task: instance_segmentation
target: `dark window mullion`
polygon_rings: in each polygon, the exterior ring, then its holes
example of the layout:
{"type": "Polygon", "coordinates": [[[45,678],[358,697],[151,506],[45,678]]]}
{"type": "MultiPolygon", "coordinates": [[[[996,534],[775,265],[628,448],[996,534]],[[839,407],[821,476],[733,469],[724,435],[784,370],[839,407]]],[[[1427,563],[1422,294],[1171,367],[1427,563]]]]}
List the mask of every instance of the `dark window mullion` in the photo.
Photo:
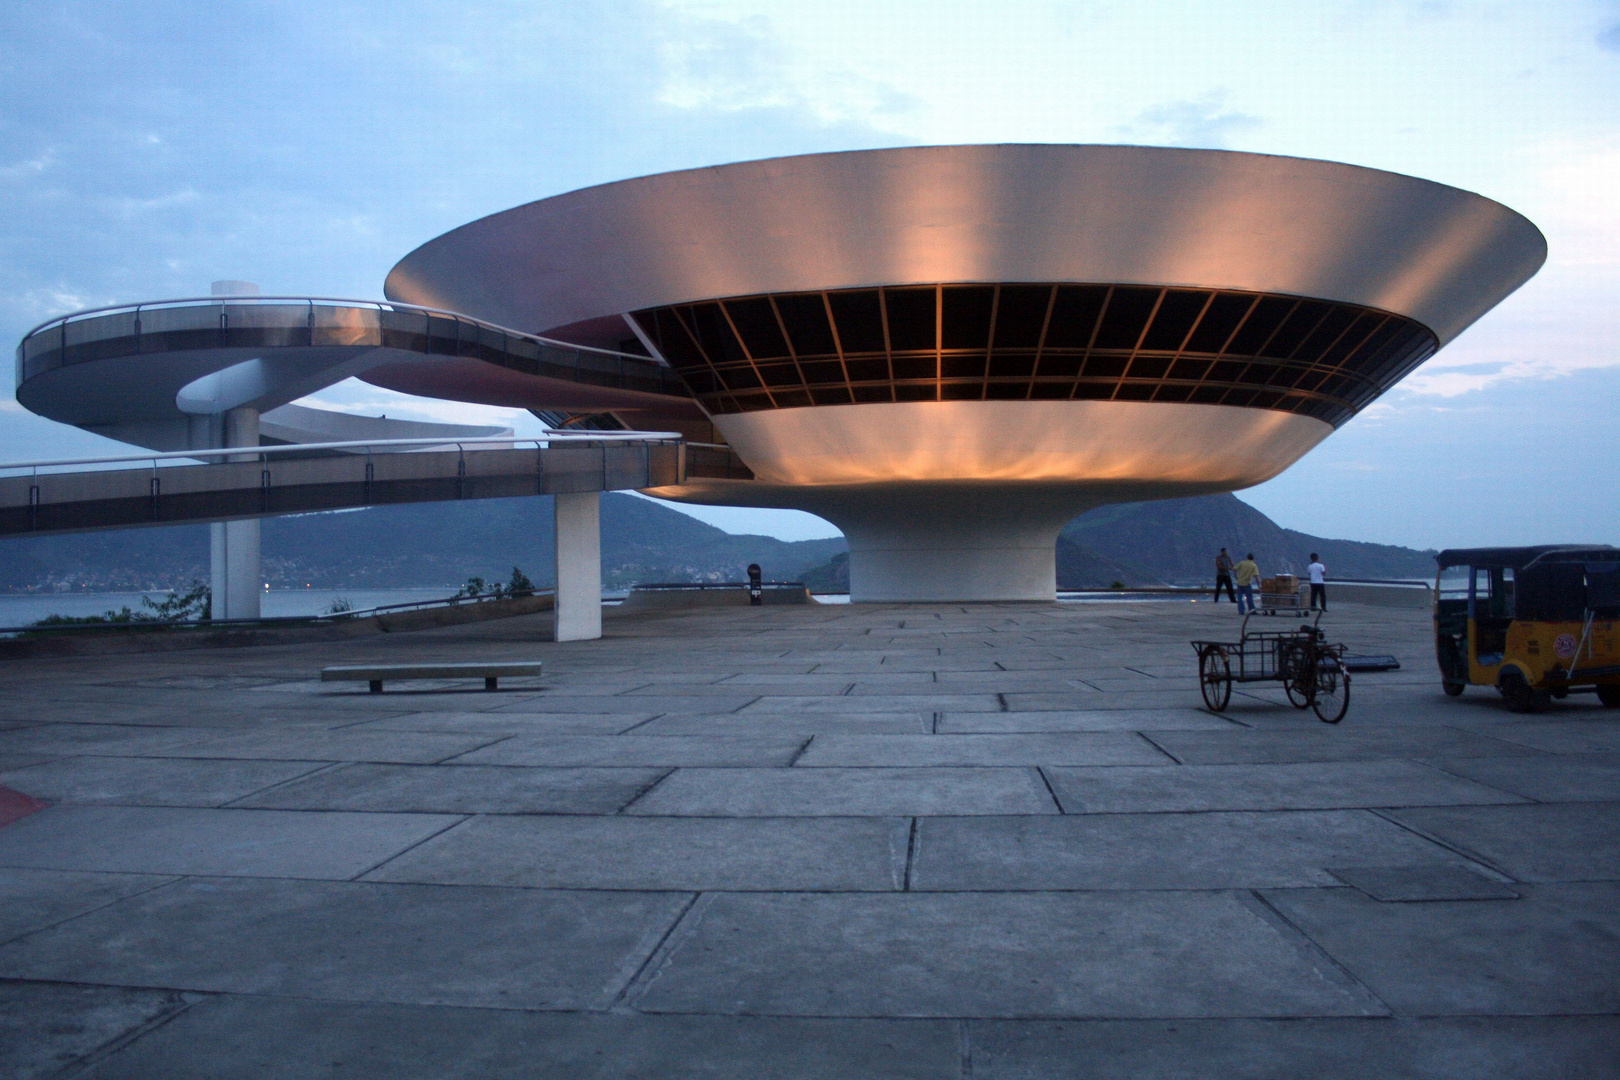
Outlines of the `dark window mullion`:
{"type": "Polygon", "coordinates": [[[1326,319],[1334,313],[1336,306],[1330,304],[1316,322],[1312,324],[1310,328],[1301,339],[1299,343],[1286,359],[1292,360],[1295,355],[1307,344],[1310,338],[1326,319]]]}
{"type": "Polygon", "coordinates": [[[889,389],[891,400],[895,400],[895,386],[896,378],[893,359],[893,351],[889,326],[889,319],[887,307],[887,290],[881,286],[878,290],[879,313],[883,336],[885,362],[888,371],[889,389]]]}
{"type": "Polygon", "coordinates": [[[727,385],[706,349],[704,349],[693,327],[689,325],[688,318],[683,316],[681,307],[673,306],[669,310],[692,344],[698,355],[702,357],[708,368],[708,373],[714,384],[717,393],[725,391],[727,385]]]}
{"type": "Polygon", "coordinates": [[[827,293],[823,291],[818,294],[821,298],[832,338],[844,379],[846,390],[854,401],[853,381],[850,376],[838,326],[830,305],[830,300],[827,293]]]}
{"type": "Polygon", "coordinates": [[[992,297],[984,358],[984,366],[980,378],[980,400],[986,400],[988,396],[989,367],[995,346],[995,333],[1001,295],[1001,283],[993,286],[992,297]]]}
{"type": "MultiPolygon", "coordinates": [[[[1107,290],[1103,302],[1096,315],[1082,356],[1074,390],[1078,388],[1079,381],[1087,377],[1096,336],[1106,317],[1114,295],[1115,287],[1110,285],[1107,290]]],[[[1071,390],[1071,399],[1075,391],[1071,390]]]]}
{"type": "Polygon", "coordinates": [[[1033,397],[1033,388],[1041,368],[1041,360],[1046,336],[1055,304],[1056,288],[1055,284],[1048,287],[1048,300],[1043,318],[1042,326],[1037,342],[1029,381],[1026,390],[1026,399],[1033,397]]]}
{"type": "Polygon", "coordinates": [[[796,353],[796,347],[791,337],[788,333],[785,321],[781,315],[774,296],[766,296],[773,314],[799,377],[801,386],[808,390],[809,384],[796,353]]]}
{"type": "MultiPolygon", "coordinates": [[[[1123,373],[1110,400],[1117,400],[1120,389],[1131,376],[1132,368],[1146,335],[1149,331],[1162,305],[1168,290],[1161,288],[1149,313],[1132,345],[1125,362],[1123,373]]],[[[1148,400],[1157,394],[1156,388],[1148,400]]]]}
{"type": "Polygon", "coordinates": [[[1216,355],[1224,357],[1234,338],[1242,331],[1248,320],[1254,313],[1260,301],[1264,298],[1262,294],[1254,294],[1250,296],[1250,305],[1216,351],[1216,355]]]}
{"type": "Polygon", "coordinates": [[[737,342],[738,346],[753,372],[763,392],[770,401],[772,409],[778,407],[770,384],[764,377],[747,344],[733,320],[725,301],[716,301],[727,326],[737,342]]]}

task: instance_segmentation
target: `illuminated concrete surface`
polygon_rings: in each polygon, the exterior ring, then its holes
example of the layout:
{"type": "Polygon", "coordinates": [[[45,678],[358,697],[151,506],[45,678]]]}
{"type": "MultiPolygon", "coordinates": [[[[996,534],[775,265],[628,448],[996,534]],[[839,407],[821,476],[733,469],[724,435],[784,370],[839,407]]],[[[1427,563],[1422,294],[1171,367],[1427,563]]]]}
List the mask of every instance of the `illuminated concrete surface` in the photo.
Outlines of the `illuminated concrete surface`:
{"type": "Polygon", "coordinates": [[[526,1076],[905,1077],[1549,1077],[1614,1075],[1620,1035],[1620,718],[1585,696],[1521,717],[1478,689],[1456,702],[1440,694],[1423,612],[1338,604],[1325,624],[1357,652],[1396,654],[1404,671],[1355,677],[1349,718],[1332,728],[1288,707],[1274,689],[1239,694],[1225,719],[1199,709],[1189,639],[1235,631],[1233,608],[1171,603],[774,607],[608,617],[599,643],[551,643],[547,615],[351,642],[3,663],[0,784],[54,804],[0,830],[0,1040],[14,1075],[114,1077],[526,1076]],[[521,658],[545,660],[546,679],[492,692],[433,683],[375,696],[313,681],[322,664],[521,658]]]}

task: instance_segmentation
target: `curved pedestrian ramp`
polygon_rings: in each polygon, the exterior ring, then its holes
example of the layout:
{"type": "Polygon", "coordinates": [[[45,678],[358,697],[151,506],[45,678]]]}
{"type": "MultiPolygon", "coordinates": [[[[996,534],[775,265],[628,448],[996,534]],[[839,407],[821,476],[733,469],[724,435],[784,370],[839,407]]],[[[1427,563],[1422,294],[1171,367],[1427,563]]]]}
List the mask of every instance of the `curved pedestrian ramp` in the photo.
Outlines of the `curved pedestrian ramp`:
{"type": "MultiPolygon", "coordinates": [[[[631,438],[619,438],[572,442],[552,440],[524,446],[509,438],[468,441],[443,450],[443,440],[397,440],[390,444],[331,444],[158,454],[139,457],[0,465],[20,475],[0,476],[0,535],[77,531],[250,518],[399,503],[627,490],[684,483],[688,471],[686,446],[677,438],[637,433],[631,438]],[[191,465],[173,462],[204,456],[233,459],[191,465]],[[145,467],[92,469],[83,466],[146,462],[145,467]],[[76,465],[74,471],[41,471],[76,465]]],[[[694,461],[701,474],[707,458],[694,461]]]]}

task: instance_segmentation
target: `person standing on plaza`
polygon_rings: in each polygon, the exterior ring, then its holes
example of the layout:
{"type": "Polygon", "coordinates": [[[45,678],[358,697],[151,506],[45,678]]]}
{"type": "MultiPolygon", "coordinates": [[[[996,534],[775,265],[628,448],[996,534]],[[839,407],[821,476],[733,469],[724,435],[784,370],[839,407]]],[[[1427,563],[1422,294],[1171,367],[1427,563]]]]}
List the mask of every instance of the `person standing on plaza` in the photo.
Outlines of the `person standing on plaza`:
{"type": "Polygon", "coordinates": [[[1253,586],[1260,573],[1254,555],[1251,551],[1233,569],[1237,590],[1237,602],[1240,614],[1253,612],[1255,608],[1253,593],[1253,586]]]}
{"type": "Polygon", "coordinates": [[[1223,584],[1226,589],[1229,599],[1236,604],[1236,596],[1231,575],[1233,567],[1233,562],[1225,547],[1222,546],[1216,559],[1216,580],[1214,602],[1218,603],[1223,584]]]}
{"type": "Polygon", "coordinates": [[[1308,569],[1310,585],[1309,605],[1313,610],[1319,606],[1322,611],[1326,612],[1325,579],[1325,566],[1320,561],[1317,553],[1311,553],[1310,557],[1311,561],[1308,569]]]}

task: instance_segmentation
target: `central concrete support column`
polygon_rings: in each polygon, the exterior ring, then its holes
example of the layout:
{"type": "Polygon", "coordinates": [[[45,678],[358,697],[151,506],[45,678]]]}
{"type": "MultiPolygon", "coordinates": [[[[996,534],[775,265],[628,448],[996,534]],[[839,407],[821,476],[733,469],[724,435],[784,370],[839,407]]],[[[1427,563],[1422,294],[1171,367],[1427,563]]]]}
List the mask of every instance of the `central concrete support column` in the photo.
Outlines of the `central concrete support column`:
{"type": "MultiPolygon", "coordinates": [[[[216,619],[257,619],[261,617],[262,584],[259,519],[211,523],[211,618],[216,619]]],[[[236,408],[223,413],[221,447],[259,446],[259,413],[253,408],[236,408]]],[[[252,460],[245,456],[236,460],[252,460]]]]}
{"type": "Polygon", "coordinates": [[[1098,500],[1064,486],[991,484],[874,485],[871,490],[828,493],[800,504],[838,525],[849,542],[850,595],[853,602],[1051,601],[1056,597],[1055,549],[1057,536],[1067,522],[1098,500]]]}
{"type": "Polygon", "coordinates": [[[555,580],[554,637],[556,641],[593,640],[602,637],[600,523],[600,492],[560,494],[554,496],[555,545],[555,580]]]}

